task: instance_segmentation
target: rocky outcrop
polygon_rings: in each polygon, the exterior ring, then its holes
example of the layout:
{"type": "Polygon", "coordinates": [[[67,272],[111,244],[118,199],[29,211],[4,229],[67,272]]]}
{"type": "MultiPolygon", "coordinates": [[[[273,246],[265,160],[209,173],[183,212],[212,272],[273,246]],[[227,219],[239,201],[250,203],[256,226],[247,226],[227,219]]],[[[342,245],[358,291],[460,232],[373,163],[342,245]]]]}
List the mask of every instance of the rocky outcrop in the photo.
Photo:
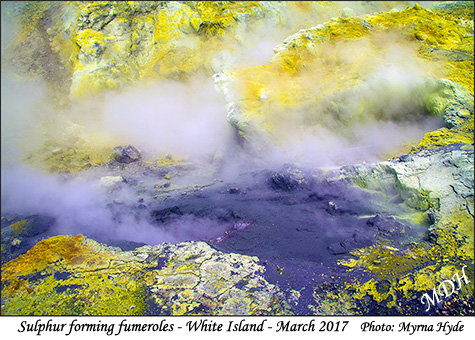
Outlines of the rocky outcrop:
{"type": "Polygon", "coordinates": [[[300,169],[296,168],[291,165],[284,165],[280,170],[272,174],[271,178],[269,180],[269,184],[271,188],[278,190],[291,191],[307,187],[311,184],[311,180],[310,176],[304,174],[300,169]]]}
{"type": "Polygon", "coordinates": [[[248,144],[280,143],[290,129],[304,129],[311,133],[318,132],[322,127],[337,131],[344,136],[352,132],[345,128],[375,120],[400,121],[418,115],[444,117],[446,130],[468,143],[473,142],[473,85],[458,77],[458,72],[465,72],[469,79],[473,79],[473,73],[468,65],[473,58],[473,54],[469,47],[473,42],[470,24],[458,26],[439,12],[427,10],[417,5],[403,11],[360,17],[334,19],[325,24],[302,30],[290,36],[280,45],[275,48],[273,57],[269,64],[246,69],[225,71],[214,76],[215,83],[228,102],[227,117],[248,144]],[[433,51],[455,51],[464,50],[467,60],[460,60],[451,56],[438,58],[433,51]],[[403,64],[388,51],[396,45],[407,54],[403,64]],[[409,75],[412,65],[419,65],[418,74],[409,75]],[[406,41],[401,40],[392,33],[401,30],[406,41]],[[451,129],[464,123],[468,125],[460,132],[451,129]],[[440,71],[444,69],[451,69],[445,73],[440,71]],[[451,42],[459,46],[454,49],[451,42]],[[351,53],[357,48],[358,54],[351,53]],[[432,65],[439,65],[435,70],[432,65]]]}
{"type": "Polygon", "coordinates": [[[441,215],[448,216],[453,211],[463,210],[470,212],[473,208],[468,206],[467,201],[473,194],[473,177],[471,173],[473,169],[473,146],[455,144],[450,146],[433,150],[426,150],[408,155],[402,155],[396,159],[371,166],[350,166],[342,168],[343,174],[362,188],[381,191],[385,194],[389,201],[395,201],[397,195],[409,206],[421,211],[426,211],[431,208],[438,210],[441,215]]]}
{"type": "MultiPolygon", "coordinates": [[[[344,296],[321,292],[322,287],[316,286],[314,310],[319,313],[339,314],[346,309],[339,300],[343,299],[346,304],[353,299],[352,308],[361,308],[379,312],[369,305],[362,302],[361,298],[366,297],[379,305],[383,304],[398,313],[403,313],[419,304],[418,295],[430,290],[439,282],[453,277],[465,265],[469,266],[468,272],[472,274],[474,237],[473,228],[473,194],[474,190],[473,171],[473,147],[461,143],[432,150],[425,150],[408,155],[403,155],[390,161],[371,165],[349,166],[341,169],[340,175],[366,190],[380,192],[387,198],[388,204],[394,205],[400,202],[421,212],[413,214],[410,218],[428,226],[427,242],[414,242],[405,247],[371,246],[350,251],[356,258],[340,263],[355,270],[361,270],[376,274],[375,278],[365,282],[358,280],[350,286],[344,296]],[[323,298],[329,299],[325,304],[318,301],[323,298]],[[382,284],[387,287],[383,290],[379,289],[382,284]]],[[[333,245],[332,251],[339,252],[347,251],[341,245],[333,245]]],[[[367,222],[377,226],[381,218],[376,217],[367,222]]],[[[463,302],[460,310],[469,313],[470,308],[466,310],[463,302]]]]}
{"type": "MultiPolygon", "coordinates": [[[[341,9],[339,5],[314,3],[303,5],[299,3],[255,2],[187,2],[175,1],[139,2],[121,2],[60,3],[52,4],[25,3],[17,6],[9,6],[8,14],[20,20],[27,17],[29,22],[22,21],[20,41],[13,46],[15,54],[13,64],[35,71],[51,81],[63,76],[61,83],[67,87],[68,77],[72,76],[69,89],[71,98],[82,98],[97,94],[104,90],[120,88],[135,81],[155,77],[183,80],[199,72],[204,72],[209,75],[225,69],[235,68],[242,58],[241,50],[250,48],[245,35],[265,25],[278,29],[293,25],[293,14],[299,14],[302,25],[318,16],[324,21],[340,14],[341,9]],[[32,56],[42,53],[40,59],[32,56]]],[[[378,8],[368,8],[369,12],[378,8]]]]}
{"type": "MultiPolygon", "coordinates": [[[[47,81],[52,93],[64,107],[78,101],[132,85],[138,85],[159,79],[187,80],[198,74],[213,75],[217,86],[228,102],[227,119],[233,125],[244,142],[260,152],[266,152],[266,143],[279,144],[286,138],[289,130],[303,128],[312,134],[328,126],[334,130],[370,119],[405,119],[415,113],[430,115],[443,115],[447,103],[461,93],[460,84],[473,93],[473,40],[470,34],[473,29],[466,13],[471,7],[463,3],[440,6],[427,10],[418,5],[403,10],[367,15],[374,12],[389,11],[391,6],[405,8],[408,4],[365,3],[355,8],[353,16],[348,17],[338,3],[262,2],[257,3],[239,2],[226,3],[212,2],[101,2],[81,3],[67,2],[50,5],[43,3],[28,3],[7,9],[11,18],[21,20],[18,38],[11,46],[3,64],[12,66],[19,72],[38,75],[47,81]],[[240,68],[244,53],[255,42],[247,37],[263,28],[285,34],[295,27],[294,16],[299,15],[299,26],[317,22],[322,23],[291,35],[275,48],[273,57],[267,65],[240,68]],[[446,78],[458,84],[452,90],[439,81],[446,78]],[[404,50],[405,59],[401,60],[391,51],[404,50]],[[397,78],[413,77],[415,81],[399,83],[397,78]],[[453,21],[454,13],[462,19],[453,21]],[[30,17],[28,22],[21,21],[23,17],[30,17]],[[436,79],[435,85],[426,78],[436,79]],[[351,53],[357,47],[359,54],[351,53]],[[33,57],[41,53],[41,58],[33,57]]],[[[66,120],[62,114],[61,124],[50,129],[67,131],[64,142],[55,133],[49,134],[41,153],[35,155],[48,171],[56,172],[81,170],[105,162],[114,145],[109,136],[91,136],[80,122],[66,120]],[[65,150],[58,154],[51,155],[52,150],[65,150]]],[[[427,137],[422,144],[437,145],[448,139],[470,141],[473,123],[472,101],[464,99],[445,116],[447,130],[441,130],[427,137]]]]}
{"type": "Polygon", "coordinates": [[[138,149],[131,145],[128,145],[124,146],[118,146],[114,148],[113,153],[110,157],[110,160],[113,162],[129,164],[130,163],[139,161],[142,157],[140,152],[138,149]]]}
{"type": "MultiPolygon", "coordinates": [[[[123,142],[102,131],[90,131],[83,119],[71,116],[69,110],[83,101],[131,86],[145,86],[150,83],[165,80],[186,81],[202,73],[209,77],[219,71],[236,68],[249,61],[254,64],[255,42],[261,40],[259,34],[251,40],[248,36],[260,31],[265,36],[270,28],[282,33],[291,32],[295,25],[294,16],[299,15],[298,25],[304,25],[317,19],[326,20],[341,13],[341,7],[335,4],[288,2],[190,2],[167,1],[163,2],[69,2],[45,3],[25,2],[20,4],[4,3],[5,18],[13,24],[6,41],[1,67],[7,67],[29,79],[33,78],[46,82],[48,100],[43,110],[55,110],[54,118],[45,122],[43,128],[47,130],[41,143],[37,143],[40,150],[30,155],[29,162],[50,172],[75,172],[106,163],[113,147],[123,142]]],[[[97,122],[103,118],[102,113],[93,108],[93,121],[97,122]]],[[[80,108],[82,118],[92,109],[80,108]]],[[[368,6],[368,11],[378,10],[373,6],[368,6]]]]}
{"type": "Polygon", "coordinates": [[[250,315],[285,314],[290,312],[277,286],[269,284],[262,276],[264,269],[257,258],[236,254],[226,254],[219,252],[202,242],[190,242],[178,244],[163,244],[156,246],[146,246],[127,252],[100,244],[81,235],[73,237],[59,236],[41,241],[25,254],[2,266],[2,315],[33,315],[46,313],[52,315],[197,315],[202,314],[225,315],[250,315]]]}
{"type": "MultiPolygon", "coordinates": [[[[284,314],[290,312],[289,308],[277,286],[269,284],[263,277],[264,268],[258,264],[258,258],[234,254],[225,254],[215,251],[208,245],[202,242],[160,246],[169,257],[168,263],[160,270],[150,277],[153,281],[150,288],[157,305],[162,307],[158,314],[182,315],[184,314],[247,315],[284,314]]],[[[146,254],[156,257],[157,248],[152,247],[135,249],[138,256],[146,256],[146,254]]]]}

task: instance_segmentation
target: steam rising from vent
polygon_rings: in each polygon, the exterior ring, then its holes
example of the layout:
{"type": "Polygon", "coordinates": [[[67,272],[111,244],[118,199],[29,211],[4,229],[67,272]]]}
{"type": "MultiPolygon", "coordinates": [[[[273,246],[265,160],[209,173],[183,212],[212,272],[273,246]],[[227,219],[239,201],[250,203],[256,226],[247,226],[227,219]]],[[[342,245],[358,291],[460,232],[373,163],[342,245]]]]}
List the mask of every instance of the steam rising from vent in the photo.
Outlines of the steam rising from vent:
{"type": "MultiPolygon", "coordinates": [[[[339,50],[337,45],[322,52],[331,65],[334,56],[347,63],[361,67],[361,74],[368,75],[360,85],[323,96],[311,104],[295,108],[277,107],[271,111],[270,121],[275,126],[266,145],[243,144],[227,115],[227,102],[216,90],[210,77],[197,76],[186,82],[157,81],[147,85],[143,83],[110,92],[99,99],[88,99],[81,102],[72,102],[70,108],[64,109],[49,100],[48,86],[39,81],[21,79],[2,68],[2,202],[2,215],[46,214],[56,218],[55,233],[82,233],[104,239],[111,238],[150,243],[216,238],[231,227],[228,223],[186,215],[164,228],[158,228],[149,221],[146,214],[116,217],[110,205],[137,206],[137,192],[124,188],[112,195],[99,185],[99,177],[111,169],[104,163],[100,169],[93,168],[75,177],[46,174],[25,165],[27,158],[43,157],[49,159],[59,151],[52,149],[42,150],[43,145],[56,142],[71,152],[85,144],[93,150],[100,142],[110,147],[130,144],[140,149],[146,157],[169,154],[208,166],[204,171],[208,181],[220,176],[230,180],[256,167],[273,168],[289,162],[310,167],[331,166],[364,161],[374,161],[404,142],[420,139],[424,133],[440,126],[440,119],[431,117],[409,122],[410,117],[425,115],[423,100],[423,75],[415,74],[414,69],[423,70],[406,51],[412,49],[391,48],[391,42],[384,45],[391,53],[377,63],[385,66],[369,72],[372,53],[367,40],[351,41],[351,49],[339,50]],[[254,155],[249,149],[261,147],[263,152],[254,155]]],[[[272,47],[282,40],[282,33],[295,32],[297,22],[289,23],[286,28],[273,33],[268,30],[279,26],[263,20],[263,31],[245,32],[249,46],[238,52],[224,53],[212,63],[218,71],[232,66],[246,67],[268,63],[272,56],[272,47]],[[235,58],[231,64],[223,65],[229,58],[235,58]]],[[[136,187],[165,180],[155,174],[148,175],[134,168],[136,187]]],[[[310,74],[301,85],[315,88],[336,85],[330,83],[324,84],[319,72],[310,74]]],[[[4,44],[6,34],[15,32],[7,25],[2,4],[2,54],[9,51],[4,44]]],[[[178,178],[180,190],[199,181],[193,172],[190,177],[178,178]]],[[[364,10],[355,7],[355,13],[364,10]]]]}
{"type": "MultiPolygon", "coordinates": [[[[307,57],[304,68],[291,77],[284,74],[268,72],[262,68],[252,69],[243,76],[231,73],[221,73],[215,77],[218,86],[229,102],[228,115],[241,133],[246,144],[258,154],[264,164],[277,166],[287,160],[312,166],[332,166],[365,161],[374,161],[398,152],[403,143],[419,141],[427,132],[443,126],[442,117],[435,116],[427,108],[427,99],[433,90],[431,77],[438,74],[434,64],[420,58],[417,51],[420,45],[411,41],[405,41],[393,33],[381,32],[355,40],[321,43],[313,52],[313,58],[307,57]]],[[[274,62],[278,63],[282,46],[278,46],[274,62]]],[[[316,34],[310,29],[306,34],[316,34]]],[[[300,46],[305,50],[309,46],[300,46]]]]}
{"type": "Polygon", "coordinates": [[[300,126],[294,124],[298,119],[295,119],[293,124],[284,119],[283,136],[283,150],[275,151],[297,162],[305,160],[307,163],[322,166],[378,160],[383,156],[398,149],[404,143],[420,140],[426,132],[435,130],[443,125],[442,117],[433,116],[426,108],[426,99],[432,90],[430,82],[394,65],[390,64],[369,75],[365,81],[351,89],[337,92],[323,99],[317,107],[306,106],[300,111],[302,122],[300,126]]]}
{"type": "Polygon", "coordinates": [[[18,214],[22,216],[41,215],[54,217],[56,221],[51,234],[73,234],[81,233],[105,242],[112,240],[124,240],[141,243],[156,244],[163,242],[178,242],[190,240],[209,240],[220,236],[231,226],[206,218],[197,218],[190,215],[186,215],[165,227],[151,222],[147,211],[141,212],[137,209],[124,213],[125,206],[136,200],[136,193],[125,188],[115,195],[115,203],[111,201],[111,197],[97,181],[88,181],[83,179],[67,180],[58,175],[45,175],[26,166],[19,166],[15,168],[3,169],[1,181],[2,201],[2,215],[18,214]],[[123,213],[116,211],[110,206],[116,204],[123,213]]]}
{"type": "Polygon", "coordinates": [[[212,158],[215,153],[226,144],[231,133],[231,129],[225,118],[225,104],[221,97],[217,94],[210,79],[203,79],[199,78],[188,83],[168,82],[161,82],[147,88],[137,88],[124,91],[118,94],[111,95],[106,98],[103,110],[104,114],[104,128],[111,133],[118,135],[128,143],[136,145],[140,148],[149,152],[164,154],[169,153],[173,155],[190,156],[195,159],[201,159],[207,156],[212,158]]]}
{"type": "Polygon", "coordinates": [[[27,154],[36,151],[42,139],[41,132],[42,123],[48,111],[42,111],[40,108],[44,102],[46,93],[46,88],[41,82],[23,81],[18,77],[7,70],[2,70],[1,79],[1,122],[1,140],[2,166],[22,161],[27,154]]]}

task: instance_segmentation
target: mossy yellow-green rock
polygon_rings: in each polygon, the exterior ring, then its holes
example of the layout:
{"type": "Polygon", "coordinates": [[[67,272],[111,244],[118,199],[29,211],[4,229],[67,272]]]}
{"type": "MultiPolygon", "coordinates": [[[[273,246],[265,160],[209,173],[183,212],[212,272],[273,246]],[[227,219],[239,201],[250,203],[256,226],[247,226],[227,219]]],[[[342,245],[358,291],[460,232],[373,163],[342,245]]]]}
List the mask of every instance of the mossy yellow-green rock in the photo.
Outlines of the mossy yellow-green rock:
{"type": "MultiPolygon", "coordinates": [[[[339,18],[322,25],[300,31],[286,39],[283,44],[275,48],[271,62],[267,65],[225,72],[216,77],[216,82],[222,89],[230,105],[228,116],[244,136],[257,130],[273,143],[279,143],[291,124],[307,130],[335,122],[338,130],[350,124],[372,118],[389,119],[379,113],[391,106],[391,94],[396,98],[409,98],[414,95],[414,101],[406,107],[400,105],[399,110],[408,117],[417,111],[442,116],[447,105],[445,90],[440,85],[430,87],[430,79],[448,79],[463,86],[468,94],[466,104],[473,102],[473,47],[473,28],[450,19],[435,10],[427,10],[418,5],[405,10],[351,18],[339,18]],[[425,90],[414,89],[408,84],[397,84],[397,78],[412,68],[421,81],[426,81],[425,90]],[[374,101],[385,103],[384,107],[371,106],[371,98],[360,99],[354,93],[359,88],[375,90],[386,88],[374,101]],[[352,120],[340,119],[342,113],[352,113],[352,120]],[[382,77],[377,86],[372,83],[374,75],[382,77]],[[387,63],[391,63],[395,73],[388,75],[387,63]],[[344,97],[354,105],[348,110],[344,104],[344,97]],[[404,55],[404,59],[394,52],[395,45],[404,55]],[[462,51],[463,60],[454,55],[462,51]],[[385,76],[392,81],[384,84],[385,76]],[[381,100],[381,96],[388,96],[387,100],[381,100]],[[463,72],[462,80],[457,76],[463,72]]],[[[465,111],[469,120],[473,112],[465,111]]],[[[470,139],[470,128],[464,138],[470,139]]]]}
{"type": "Polygon", "coordinates": [[[171,79],[184,80],[203,73],[209,76],[223,68],[230,68],[235,55],[241,53],[241,49],[251,48],[246,41],[246,33],[265,26],[267,22],[281,30],[286,24],[294,25],[291,19],[294,13],[301,15],[301,24],[311,22],[316,15],[325,20],[339,13],[340,7],[329,3],[226,2],[110,2],[106,1],[88,2],[25,2],[19,3],[2,3],[7,17],[14,23],[13,36],[2,60],[2,64],[29,78],[34,77],[44,80],[48,89],[44,110],[55,111],[41,122],[41,130],[44,140],[35,142],[39,150],[29,154],[29,162],[50,172],[76,172],[107,161],[110,149],[122,142],[101,131],[90,132],[85,114],[95,110],[91,120],[96,122],[103,118],[103,113],[89,107],[79,108],[81,115],[70,114],[71,108],[91,97],[99,97],[108,91],[121,89],[138,82],[148,82],[160,79],[171,79]],[[216,58],[220,53],[233,58],[224,58],[222,62],[217,62],[216,58]],[[80,131],[70,131],[70,127],[80,127],[80,131]]]}
{"type": "MultiPolygon", "coordinates": [[[[286,125],[296,117],[299,125],[310,127],[341,109],[332,103],[332,95],[366,82],[365,77],[389,61],[403,69],[407,68],[407,57],[423,77],[447,78],[464,86],[473,93],[473,40],[469,37],[473,30],[468,13],[474,9],[467,5],[440,6],[429,11],[417,5],[402,11],[380,12],[409,6],[407,2],[364,3],[353,12],[360,17],[338,17],[343,13],[340,5],[330,2],[119,2],[97,1],[93,2],[36,3],[26,2],[9,10],[10,17],[19,19],[20,28],[9,61],[19,70],[37,75],[46,80],[56,98],[52,104],[68,107],[71,103],[125,87],[138,82],[146,82],[156,78],[184,80],[201,73],[209,76],[221,70],[229,70],[238,65],[231,62],[243,49],[250,48],[245,35],[270,25],[280,32],[286,32],[285,26],[302,28],[317,24],[288,37],[276,50],[269,64],[229,72],[235,87],[229,90],[237,93],[233,112],[228,112],[229,119],[245,138],[254,139],[253,134],[280,143],[287,130],[286,125]],[[406,58],[388,59],[388,55],[394,56],[394,45],[400,48],[406,58]],[[41,58],[33,58],[39,51],[43,54],[41,58]],[[462,18],[454,18],[458,10],[462,18]],[[294,18],[297,14],[300,18],[297,23],[294,18]],[[302,111],[312,113],[302,116],[302,111]],[[23,20],[27,15],[31,20],[23,20]],[[374,12],[378,15],[365,15],[374,12]]],[[[52,148],[75,149],[80,158],[88,156],[96,164],[106,161],[103,151],[118,145],[110,141],[93,152],[94,144],[66,145],[56,138],[57,131],[66,128],[45,124],[47,142],[52,148]]],[[[93,163],[66,158],[48,157],[45,151],[31,157],[42,159],[47,170],[55,172],[86,168],[93,163]]],[[[373,108],[362,105],[354,110],[358,118],[373,108]]],[[[97,112],[98,119],[103,113],[97,112]]]]}
{"type": "MultiPolygon", "coordinates": [[[[234,54],[244,41],[243,33],[254,25],[258,25],[263,19],[276,20],[275,25],[285,25],[293,13],[301,14],[305,22],[310,22],[315,14],[326,20],[342,11],[339,6],[317,2],[306,4],[291,1],[287,4],[248,1],[244,2],[119,2],[97,1],[88,3],[74,2],[56,3],[58,4],[25,2],[20,6],[9,6],[9,14],[20,20],[21,29],[13,49],[23,48],[22,55],[35,54],[34,35],[40,36],[46,45],[45,58],[55,58],[59,64],[55,67],[72,73],[71,98],[83,98],[111,88],[117,88],[133,81],[155,76],[184,79],[198,72],[216,72],[211,70],[210,63],[214,56],[222,50],[231,50],[234,54]],[[21,21],[27,15],[31,20],[21,21]],[[283,14],[287,10],[291,13],[283,14]]],[[[25,60],[24,62],[46,67],[36,60],[25,60]]]]}
{"type": "Polygon", "coordinates": [[[289,307],[282,298],[279,288],[266,282],[262,275],[264,270],[255,258],[237,254],[226,254],[217,252],[203,242],[189,242],[176,245],[168,244],[141,247],[129,252],[123,252],[119,249],[102,245],[81,235],[74,236],[57,236],[42,240],[25,254],[2,265],[2,315],[148,315],[152,314],[169,315],[230,315],[285,314],[290,312],[289,307]]]}
{"type": "Polygon", "coordinates": [[[121,264],[123,260],[120,256],[116,256],[113,251],[97,249],[95,242],[86,240],[81,234],[75,237],[57,236],[40,242],[25,254],[7,263],[2,265],[2,315],[72,315],[134,315],[143,313],[146,305],[145,286],[133,278],[134,268],[125,269],[121,264]],[[113,269],[107,269],[112,265],[113,269]]]}
{"type": "MultiPolygon", "coordinates": [[[[351,251],[354,258],[339,263],[353,271],[362,271],[371,275],[371,279],[347,281],[346,289],[352,294],[344,303],[351,307],[349,311],[333,293],[323,294],[316,289],[315,297],[316,301],[315,307],[319,312],[332,311],[347,311],[351,314],[369,308],[365,303],[365,297],[377,304],[393,309],[397,313],[404,313],[407,304],[421,306],[420,299],[423,294],[437,287],[443,280],[452,280],[456,274],[462,276],[463,267],[469,281],[473,280],[473,257],[474,237],[473,226],[474,220],[473,209],[473,146],[460,146],[458,141],[449,146],[445,144],[441,147],[417,152],[373,166],[366,167],[362,166],[349,176],[356,184],[367,190],[380,192],[387,195],[390,200],[396,192],[407,205],[424,212],[426,219],[424,223],[428,226],[428,240],[409,243],[403,247],[399,246],[395,247],[383,240],[377,245],[351,251]],[[318,299],[329,299],[325,304],[318,303],[318,299]]],[[[474,288],[467,283],[459,292],[461,296],[470,296],[474,288]]]]}

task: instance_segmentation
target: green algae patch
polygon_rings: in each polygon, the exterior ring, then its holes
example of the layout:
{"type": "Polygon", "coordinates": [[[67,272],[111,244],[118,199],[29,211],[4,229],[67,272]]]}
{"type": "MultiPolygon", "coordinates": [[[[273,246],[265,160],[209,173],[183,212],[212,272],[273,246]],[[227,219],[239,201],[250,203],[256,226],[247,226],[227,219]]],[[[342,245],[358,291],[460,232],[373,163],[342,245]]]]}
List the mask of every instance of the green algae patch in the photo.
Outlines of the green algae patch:
{"type": "Polygon", "coordinates": [[[145,286],[133,278],[133,270],[114,263],[114,253],[96,250],[93,244],[81,235],[73,237],[65,236],[57,236],[41,241],[26,253],[2,266],[2,315],[142,315],[147,307],[147,298],[145,286]]]}

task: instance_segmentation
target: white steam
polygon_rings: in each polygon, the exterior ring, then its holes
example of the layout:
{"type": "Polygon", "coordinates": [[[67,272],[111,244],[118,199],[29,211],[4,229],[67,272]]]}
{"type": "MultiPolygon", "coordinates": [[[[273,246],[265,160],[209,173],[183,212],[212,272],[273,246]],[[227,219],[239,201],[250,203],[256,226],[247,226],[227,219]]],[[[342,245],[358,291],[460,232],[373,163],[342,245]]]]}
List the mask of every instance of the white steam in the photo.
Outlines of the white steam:
{"type": "Polygon", "coordinates": [[[131,144],[135,145],[144,150],[161,154],[171,153],[172,155],[185,156],[201,159],[207,156],[212,156],[227,143],[231,134],[231,130],[225,116],[225,104],[216,92],[210,79],[199,79],[187,84],[175,82],[162,82],[148,88],[133,89],[124,91],[107,97],[104,105],[104,128],[111,133],[116,134],[131,144]]]}
{"type": "MultiPolygon", "coordinates": [[[[186,215],[165,226],[152,223],[144,215],[137,218],[134,214],[117,216],[109,207],[111,203],[111,197],[104,187],[99,186],[99,181],[88,181],[77,178],[73,180],[64,178],[58,175],[46,175],[26,166],[19,166],[14,168],[3,169],[1,180],[1,195],[2,215],[6,216],[13,215],[27,216],[39,214],[54,217],[56,221],[54,227],[50,234],[67,234],[74,235],[80,233],[103,241],[114,240],[123,240],[153,244],[164,242],[179,242],[189,240],[209,240],[221,236],[229,226],[206,218],[198,218],[186,215]]],[[[119,193],[114,196],[121,198],[123,204],[132,203],[136,196],[125,188],[119,193]]]]}
{"type": "MultiPolygon", "coordinates": [[[[403,142],[420,139],[425,133],[437,127],[439,120],[427,119],[408,123],[404,119],[420,108],[419,97],[411,95],[423,79],[413,71],[421,69],[410,62],[403,67],[382,68],[368,77],[362,86],[353,91],[348,91],[339,98],[340,114],[355,121],[345,130],[331,129],[319,124],[301,125],[303,121],[324,106],[286,115],[276,133],[280,142],[256,158],[245,152],[236,153],[234,133],[226,118],[226,102],[216,91],[211,80],[199,77],[187,82],[158,82],[150,86],[134,87],[107,94],[100,102],[96,100],[79,103],[72,103],[73,107],[64,116],[90,133],[113,135],[124,144],[132,144],[148,154],[171,154],[179,158],[188,156],[195,161],[214,160],[218,154],[226,164],[221,175],[236,176],[254,166],[275,167],[287,162],[291,162],[313,166],[327,166],[378,159],[379,154],[389,151],[403,142]],[[355,112],[361,112],[367,119],[355,120],[355,112]],[[372,112],[382,112],[382,117],[370,117],[372,112]]],[[[25,216],[36,214],[50,215],[56,219],[55,234],[74,234],[81,233],[104,239],[120,239],[151,244],[197,239],[209,239],[219,237],[229,226],[204,218],[185,216],[163,228],[151,223],[145,218],[124,215],[119,221],[110,206],[113,197],[100,185],[99,178],[87,179],[76,178],[67,180],[59,175],[45,174],[22,164],[25,157],[39,149],[46,138],[52,140],[68,133],[58,128],[57,112],[45,105],[48,90],[40,82],[25,82],[2,68],[1,116],[2,148],[1,205],[3,217],[10,214],[25,216]]],[[[277,25],[264,21],[263,29],[245,37],[248,46],[237,52],[230,52],[235,66],[245,67],[268,63],[272,56],[272,49],[289,33],[295,32],[295,26],[290,24],[280,30],[272,31],[277,25]]],[[[13,31],[4,19],[4,8],[2,3],[2,54],[7,51],[5,43],[13,31]]],[[[115,197],[126,204],[136,202],[138,195],[125,188],[115,197]]],[[[395,48],[389,61],[398,64],[409,55],[395,48]]],[[[358,53],[342,53],[338,56],[350,63],[358,63],[358,53]]],[[[351,50],[364,49],[364,42],[356,42],[351,50]]],[[[185,179],[194,185],[200,179],[196,178],[185,179]]],[[[142,179],[152,184],[156,179],[142,179]]],[[[224,63],[229,55],[223,53],[224,63]]],[[[276,120],[282,118],[277,111],[276,120]]],[[[223,67],[218,59],[217,67],[223,67]]],[[[351,6],[349,1],[343,6],[351,6]]]]}
{"type": "Polygon", "coordinates": [[[42,83],[25,80],[2,68],[1,81],[1,142],[2,166],[21,161],[23,157],[37,148],[41,142],[41,122],[45,115],[44,104],[46,90],[42,83]]]}
{"type": "Polygon", "coordinates": [[[392,34],[385,33],[380,35],[374,34],[369,38],[323,46],[319,52],[316,66],[305,74],[302,83],[309,93],[313,90],[317,99],[299,107],[284,108],[274,105],[269,110],[267,120],[273,127],[273,131],[269,134],[270,146],[264,161],[270,164],[277,164],[290,161],[311,166],[333,166],[366,161],[377,161],[396,152],[409,152],[406,142],[415,145],[427,133],[443,126],[442,117],[434,117],[426,110],[426,102],[432,88],[430,85],[435,66],[419,57],[417,52],[418,44],[402,41],[392,34]],[[336,79],[325,77],[330,73],[326,67],[344,68],[346,64],[350,70],[356,65],[361,68],[361,73],[366,74],[359,84],[354,87],[322,95],[327,88],[334,88],[336,79]],[[330,61],[336,64],[326,65],[330,61]]]}

